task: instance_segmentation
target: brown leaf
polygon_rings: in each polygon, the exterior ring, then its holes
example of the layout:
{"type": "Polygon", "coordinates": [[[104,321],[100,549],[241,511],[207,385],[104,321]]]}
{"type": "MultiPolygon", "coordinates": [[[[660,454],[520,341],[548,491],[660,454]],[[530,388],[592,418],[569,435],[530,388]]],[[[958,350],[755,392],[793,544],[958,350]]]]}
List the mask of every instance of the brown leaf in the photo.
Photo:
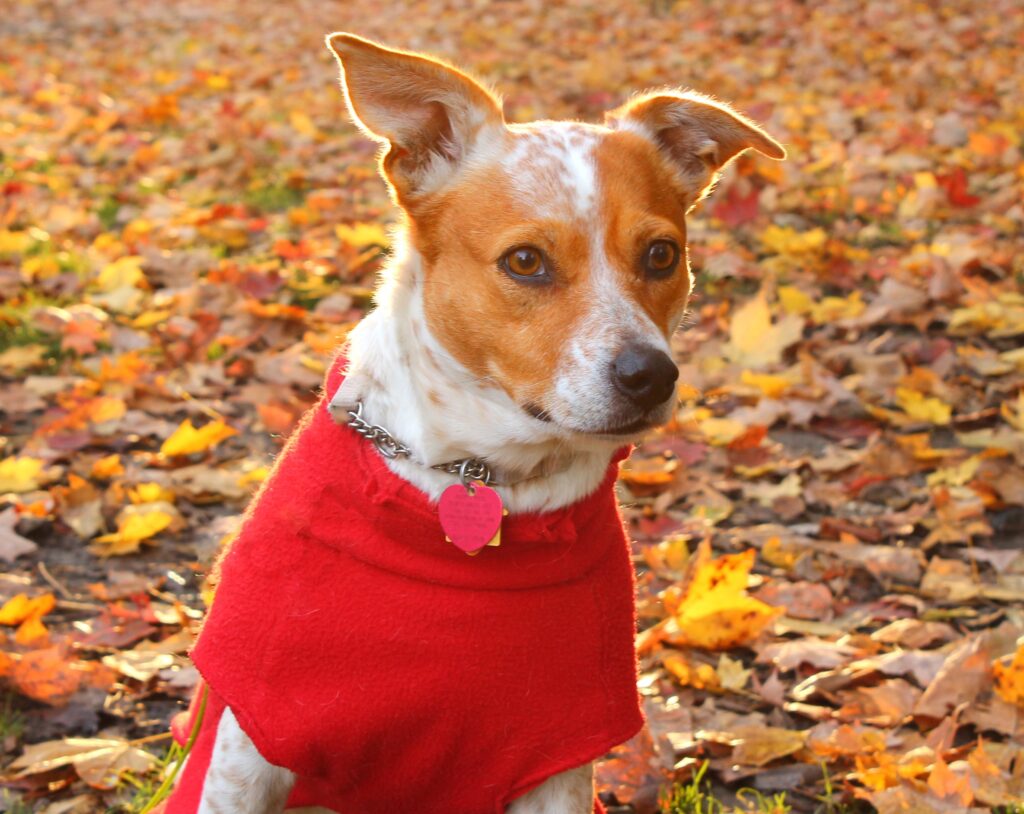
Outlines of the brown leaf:
{"type": "Polygon", "coordinates": [[[961,705],[971,703],[983,689],[991,684],[991,659],[982,639],[973,635],[959,643],[951,650],[939,672],[927,688],[913,710],[914,715],[938,719],[942,718],[961,705]]]}

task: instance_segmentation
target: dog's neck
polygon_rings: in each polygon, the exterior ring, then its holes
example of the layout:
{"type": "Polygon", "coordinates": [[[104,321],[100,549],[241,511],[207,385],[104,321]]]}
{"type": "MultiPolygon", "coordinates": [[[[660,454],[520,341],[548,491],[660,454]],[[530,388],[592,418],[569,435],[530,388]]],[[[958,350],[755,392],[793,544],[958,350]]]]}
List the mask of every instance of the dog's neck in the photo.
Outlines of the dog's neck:
{"type": "Polygon", "coordinates": [[[452,475],[429,468],[434,465],[466,458],[484,458],[503,485],[496,486],[509,512],[548,511],[572,504],[593,491],[600,484],[616,444],[604,439],[572,438],[524,412],[495,381],[475,378],[437,341],[428,328],[422,302],[422,260],[414,248],[401,244],[376,294],[377,307],[350,334],[348,346],[348,374],[331,403],[335,418],[344,420],[344,410],[362,401],[365,420],[383,427],[412,451],[411,459],[388,459],[389,468],[434,500],[455,481],[452,475]]]}

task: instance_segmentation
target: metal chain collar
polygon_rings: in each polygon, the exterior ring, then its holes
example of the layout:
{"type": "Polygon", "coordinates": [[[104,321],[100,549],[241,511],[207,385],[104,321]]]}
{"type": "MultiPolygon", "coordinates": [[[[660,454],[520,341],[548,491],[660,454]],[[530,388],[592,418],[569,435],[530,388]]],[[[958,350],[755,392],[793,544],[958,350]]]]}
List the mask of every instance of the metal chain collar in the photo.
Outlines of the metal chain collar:
{"type": "MultiPolygon", "coordinates": [[[[346,410],[349,417],[348,425],[358,434],[372,442],[380,454],[389,459],[404,458],[411,458],[412,452],[407,446],[394,438],[389,431],[379,425],[371,424],[362,416],[363,404],[359,400],[354,410],[346,410]]],[[[473,482],[480,482],[490,486],[493,481],[491,470],[483,460],[475,458],[466,458],[432,466],[433,469],[457,476],[464,487],[471,490],[473,482]]]]}

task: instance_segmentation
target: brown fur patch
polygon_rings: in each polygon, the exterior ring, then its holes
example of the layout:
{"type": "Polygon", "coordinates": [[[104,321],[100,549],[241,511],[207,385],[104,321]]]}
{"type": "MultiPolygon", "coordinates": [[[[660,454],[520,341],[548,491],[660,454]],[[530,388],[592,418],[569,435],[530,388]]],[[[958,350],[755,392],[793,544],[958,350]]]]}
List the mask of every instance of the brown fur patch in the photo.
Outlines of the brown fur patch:
{"type": "MultiPolygon", "coordinates": [[[[579,214],[572,206],[572,187],[545,153],[545,141],[535,138],[538,155],[526,159],[531,194],[523,190],[524,179],[496,166],[478,171],[411,212],[412,239],[425,262],[424,303],[429,326],[450,353],[478,378],[493,377],[517,403],[543,402],[554,381],[561,352],[585,320],[592,304],[593,288],[590,284],[595,236],[606,233],[603,250],[620,279],[621,285],[667,336],[690,291],[684,257],[677,272],[664,282],[646,278],[642,272],[642,255],[652,239],[672,238],[685,250],[685,202],[657,149],[645,139],[629,132],[602,132],[591,156],[596,171],[597,195],[594,211],[579,214]],[[525,243],[542,249],[551,261],[553,282],[546,285],[525,285],[509,278],[497,265],[506,250],[525,243]],[[539,217],[531,197],[544,202],[546,217],[539,217]]],[[[583,138],[573,149],[590,149],[583,138]]],[[[509,150],[518,137],[510,133],[509,150]]]]}

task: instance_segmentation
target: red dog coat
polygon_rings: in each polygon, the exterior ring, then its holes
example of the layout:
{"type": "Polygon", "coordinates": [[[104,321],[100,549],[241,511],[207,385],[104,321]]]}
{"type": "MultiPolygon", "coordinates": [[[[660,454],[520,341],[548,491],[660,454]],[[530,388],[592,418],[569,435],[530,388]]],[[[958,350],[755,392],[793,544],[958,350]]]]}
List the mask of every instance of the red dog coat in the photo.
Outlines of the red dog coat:
{"type": "MultiPolygon", "coordinates": [[[[637,732],[642,724],[635,683],[633,577],[628,548],[613,491],[619,455],[594,493],[566,510],[504,518],[501,545],[470,557],[444,539],[435,504],[390,471],[371,444],[329,417],[326,397],[306,415],[253,504],[223,563],[216,598],[191,656],[211,691],[201,732],[166,813],[195,814],[219,719],[226,702],[265,759],[298,775],[288,806],[318,805],[346,814],[501,814],[509,802],[553,775],[596,759],[637,732]]],[[[341,379],[339,361],[328,375],[327,392],[333,394],[341,379]]]]}

